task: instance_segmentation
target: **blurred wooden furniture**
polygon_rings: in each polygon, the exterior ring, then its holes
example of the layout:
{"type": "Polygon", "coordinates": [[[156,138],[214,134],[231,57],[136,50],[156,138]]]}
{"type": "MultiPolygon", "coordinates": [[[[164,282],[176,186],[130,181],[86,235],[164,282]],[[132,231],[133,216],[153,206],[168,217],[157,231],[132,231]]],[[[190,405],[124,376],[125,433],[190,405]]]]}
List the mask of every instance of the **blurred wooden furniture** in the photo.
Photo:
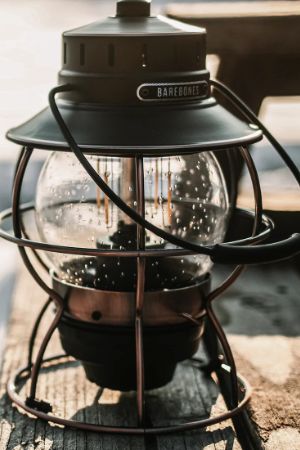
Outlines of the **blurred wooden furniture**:
{"type": "Polygon", "coordinates": [[[207,28],[207,36],[208,53],[220,55],[220,65],[217,78],[230,86],[257,114],[264,96],[300,95],[300,0],[289,1],[233,2],[186,3],[169,4],[165,9],[165,13],[170,17],[207,28]]]}
{"type": "MultiPolygon", "coordinates": [[[[249,2],[171,3],[165,7],[165,13],[170,17],[195,25],[205,27],[207,31],[207,39],[208,53],[219,55],[220,61],[217,78],[226,84],[244,100],[257,115],[263,100],[266,96],[290,96],[300,95],[300,0],[292,1],[269,1],[249,2]]],[[[289,171],[281,166],[275,171],[268,170],[263,174],[262,181],[266,201],[264,205],[276,222],[280,223],[280,227],[276,227],[274,238],[282,238],[294,232],[299,231],[300,213],[300,199],[299,190],[289,171]],[[277,231],[282,230],[281,236],[277,231]]],[[[239,199],[240,204],[247,207],[252,206],[249,184],[243,184],[239,199]]],[[[244,163],[237,157],[235,171],[238,177],[244,163]]],[[[225,161],[221,161],[227,179],[232,176],[225,161]]],[[[266,163],[271,162],[274,154],[268,151],[265,156],[266,163]]],[[[300,158],[297,154],[294,160],[299,163],[300,158]]],[[[232,107],[222,98],[221,100],[228,107],[232,107]]],[[[283,121],[288,121],[290,117],[285,117],[283,121]]]]}

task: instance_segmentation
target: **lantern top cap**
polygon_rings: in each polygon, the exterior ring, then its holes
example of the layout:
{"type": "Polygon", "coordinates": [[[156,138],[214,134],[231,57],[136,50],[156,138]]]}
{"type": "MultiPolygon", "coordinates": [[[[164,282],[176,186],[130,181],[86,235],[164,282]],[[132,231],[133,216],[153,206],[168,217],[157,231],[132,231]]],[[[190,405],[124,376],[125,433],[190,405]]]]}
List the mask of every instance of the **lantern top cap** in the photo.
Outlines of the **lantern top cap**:
{"type": "Polygon", "coordinates": [[[149,0],[119,0],[117,3],[117,8],[116,15],[119,17],[145,17],[150,16],[151,12],[151,1],[149,0]]]}
{"type": "MultiPolygon", "coordinates": [[[[176,35],[198,34],[202,35],[206,34],[206,30],[200,27],[186,24],[179,21],[162,16],[143,16],[125,15],[110,17],[64,32],[63,37],[89,37],[112,36],[142,36],[153,35],[158,36],[167,35],[171,36],[176,35]]],[[[125,3],[129,3],[128,1],[122,1],[125,3]]]]}

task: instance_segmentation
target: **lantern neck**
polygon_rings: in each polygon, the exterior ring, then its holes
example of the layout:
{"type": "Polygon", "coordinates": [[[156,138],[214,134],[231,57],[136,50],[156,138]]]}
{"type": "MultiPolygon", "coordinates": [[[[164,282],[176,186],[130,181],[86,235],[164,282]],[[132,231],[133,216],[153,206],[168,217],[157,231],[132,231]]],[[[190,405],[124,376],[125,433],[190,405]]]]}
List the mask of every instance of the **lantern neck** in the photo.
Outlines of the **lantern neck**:
{"type": "Polygon", "coordinates": [[[120,0],[117,2],[116,15],[118,17],[149,17],[151,13],[151,1],[149,0],[120,0]]]}

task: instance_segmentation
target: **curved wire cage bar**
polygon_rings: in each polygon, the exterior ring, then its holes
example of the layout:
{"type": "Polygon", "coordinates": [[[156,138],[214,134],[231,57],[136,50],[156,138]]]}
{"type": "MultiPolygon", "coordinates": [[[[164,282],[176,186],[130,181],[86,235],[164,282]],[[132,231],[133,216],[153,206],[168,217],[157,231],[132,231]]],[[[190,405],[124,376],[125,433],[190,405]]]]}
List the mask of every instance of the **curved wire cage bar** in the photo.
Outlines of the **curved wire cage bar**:
{"type": "MultiPolygon", "coordinates": [[[[251,388],[247,380],[238,374],[238,387],[241,399],[238,405],[231,410],[210,418],[197,420],[178,425],[155,427],[148,427],[140,425],[139,427],[123,427],[99,425],[62,418],[32,407],[19,396],[18,391],[18,386],[30,377],[30,365],[18,370],[9,381],[7,385],[7,391],[12,401],[27,412],[41,419],[61,425],[68,426],[86,431],[98,432],[111,434],[140,435],[160,435],[177,433],[183,431],[191,431],[196,429],[203,428],[225,421],[237,415],[246,407],[250,400],[251,396],[251,388]]],[[[56,361],[57,365],[61,359],[67,358],[65,354],[47,358],[42,362],[49,363],[56,361]]]]}
{"type": "Polygon", "coordinates": [[[64,49],[62,69],[59,73],[60,84],[49,92],[49,107],[25,123],[8,131],[7,138],[24,146],[17,161],[14,179],[12,209],[0,213],[0,237],[17,245],[26,268],[48,297],[37,318],[30,337],[27,366],[18,370],[8,383],[7,389],[10,399],[28,413],[47,421],[87,431],[136,435],[166,434],[203,428],[232,418],[242,448],[248,450],[258,449],[245,416],[245,408],[250,398],[251,390],[248,384],[237,372],[235,361],[224,331],[214,311],[213,303],[243,272],[245,265],[284,259],[300,252],[300,233],[280,242],[264,244],[274,228],[272,220],[263,213],[263,204],[259,178],[254,163],[246,146],[258,141],[264,134],[287,165],[300,185],[300,173],[290,157],[266,128],[241,100],[223,84],[211,79],[205,63],[206,51],[204,29],[183,26],[167,19],[151,16],[149,1],[119,0],[115,17],[64,33],[64,49]],[[134,295],[134,313],[131,317],[130,328],[134,337],[133,354],[135,358],[137,425],[133,427],[110,426],[85,423],[56,416],[49,402],[37,399],[37,386],[43,363],[56,367],[67,355],[45,358],[45,352],[53,333],[67,316],[68,302],[55,283],[55,275],[53,271],[53,287],[49,286],[40,273],[40,269],[51,271],[41,252],[111,258],[132,258],[136,263],[136,285],[134,295]],[[144,335],[147,330],[143,315],[146,301],[146,263],[153,257],[178,257],[198,254],[208,256],[213,262],[234,265],[231,274],[213,291],[203,293],[200,312],[191,314],[181,312],[181,320],[191,326],[201,327],[205,323],[203,339],[210,361],[205,368],[207,373],[215,372],[228,410],[220,415],[174,425],[150,427],[146,420],[145,393],[144,335]],[[32,239],[25,226],[24,215],[35,210],[35,205],[22,205],[20,200],[24,176],[35,148],[50,150],[72,152],[88,176],[110,201],[136,225],[136,248],[128,250],[89,248],[54,244],[32,239]],[[227,160],[231,177],[228,181],[233,214],[239,214],[251,220],[249,236],[238,237],[234,241],[211,245],[196,244],[169,232],[148,221],[145,212],[144,158],[150,155],[154,157],[184,155],[213,150],[222,151],[227,160]],[[119,196],[90,164],[86,154],[106,155],[132,158],[135,164],[137,209],[133,209],[119,196]],[[236,209],[236,188],[233,156],[237,151],[242,158],[251,178],[254,201],[254,211],[236,209]],[[52,303],[55,311],[35,356],[35,343],[42,319],[52,303]],[[145,248],[146,229],[174,247],[165,249],[145,248]],[[217,90],[237,109],[244,120],[235,117],[212,97],[212,90],[217,90]],[[150,106],[152,87],[157,86],[171,86],[173,93],[150,106]],[[159,62],[148,68],[149,47],[159,55],[159,62]],[[29,382],[29,396],[24,400],[19,392],[22,382],[29,382]],[[93,39],[108,50],[109,61],[99,57],[99,50],[93,39]],[[118,59],[111,52],[110,36],[117,37],[118,59]],[[4,220],[12,220],[13,235],[3,229],[4,220]],[[186,88],[185,96],[175,99],[173,94],[181,89],[186,88]],[[86,54],[94,59],[93,65],[85,64],[86,54]],[[157,128],[156,133],[150,132],[154,123],[157,128]],[[143,91],[144,86],[149,90],[145,97],[143,91]],[[186,45],[177,47],[179,40],[186,45]],[[164,38],[167,45],[159,45],[164,38]],[[182,60],[179,66],[179,50],[182,60]]]}
{"type": "MultiPolygon", "coordinates": [[[[20,206],[20,197],[22,184],[27,166],[33,152],[32,148],[23,150],[17,163],[13,194],[13,209],[1,214],[0,221],[13,217],[14,232],[15,236],[11,236],[2,229],[0,235],[18,245],[26,267],[34,278],[50,297],[43,308],[38,318],[31,337],[28,361],[28,366],[20,371],[8,384],[8,393],[11,399],[28,412],[49,421],[88,430],[112,433],[140,434],[145,433],[155,434],[169,433],[200,428],[228,419],[240,413],[250,399],[250,388],[237,375],[233,357],[225,335],[211,307],[211,302],[215,294],[208,297],[205,310],[210,322],[215,329],[216,334],[222,345],[226,360],[231,368],[232,405],[229,411],[216,417],[195,421],[174,426],[149,428],[145,427],[145,411],[143,353],[143,324],[142,320],[144,281],[144,260],[154,254],[174,256],[196,253],[190,250],[182,249],[159,251],[144,250],[144,228],[140,226],[140,235],[139,248],[135,251],[120,252],[113,250],[101,250],[91,251],[91,249],[52,245],[23,238],[25,229],[22,225],[22,213],[34,209],[33,205],[20,206]],[[52,289],[47,286],[38,274],[27,253],[26,248],[31,248],[36,255],[38,250],[87,255],[93,254],[111,257],[117,255],[123,257],[130,255],[136,257],[138,266],[138,276],[136,302],[136,318],[135,322],[136,336],[137,378],[137,407],[139,422],[137,427],[133,428],[97,426],[64,419],[49,414],[50,406],[45,401],[39,402],[35,398],[39,372],[44,361],[43,356],[48,343],[61,318],[65,307],[63,299],[52,289]],[[51,300],[57,304],[55,316],[44,338],[34,363],[32,361],[33,347],[39,324],[51,300]],[[30,395],[25,402],[19,397],[17,385],[25,372],[31,381],[30,395]]],[[[241,152],[248,166],[253,184],[256,209],[254,213],[247,211],[241,211],[253,220],[253,231],[251,237],[233,242],[232,246],[247,243],[255,244],[262,241],[268,237],[273,227],[272,221],[262,214],[261,195],[258,178],[248,150],[242,148],[241,152]]],[[[142,158],[137,158],[136,162],[139,182],[138,187],[138,212],[143,215],[144,205],[143,182],[144,184],[142,158]]],[[[203,252],[210,251],[209,247],[204,247],[203,252]]],[[[236,278],[236,269],[233,273],[233,278],[236,278]]]]}

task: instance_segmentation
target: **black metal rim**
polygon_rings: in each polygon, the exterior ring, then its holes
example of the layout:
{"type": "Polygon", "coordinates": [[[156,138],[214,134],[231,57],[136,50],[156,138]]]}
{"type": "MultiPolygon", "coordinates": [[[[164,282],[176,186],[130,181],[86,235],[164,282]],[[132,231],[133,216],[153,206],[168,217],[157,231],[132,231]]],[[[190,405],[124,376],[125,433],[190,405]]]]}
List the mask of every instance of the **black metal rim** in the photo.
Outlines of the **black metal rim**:
{"type": "MultiPolygon", "coordinates": [[[[4,230],[1,226],[5,220],[11,219],[13,214],[12,207],[0,213],[0,237],[19,246],[48,252],[72,254],[87,256],[123,257],[140,257],[142,256],[147,258],[165,256],[182,256],[195,254],[198,252],[179,248],[160,250],[102,250],[90,248],[84,248],[51,244],[40,241],[36,241],[21,237],[19,238],[4,230]]],[[[274,227],[273,220],[264,214],[262,217],[262,223],[263,229],[258,235],[249,237],[235,241],[228,242],[227,244],[234,245],[248,245],[258,243],[263,241],[269,237],[274,227]]],[[[251,219],[255,221],[255,212],[249,210],[236,208],[235,212],[251,219]]],[[[21,205],[19,210],[21,214],[30,211],[34,211],[34,205],[31,203],[21,205]]],[[[203,246],[203,254],[209,254],[211,246],[203,246]]]]}

